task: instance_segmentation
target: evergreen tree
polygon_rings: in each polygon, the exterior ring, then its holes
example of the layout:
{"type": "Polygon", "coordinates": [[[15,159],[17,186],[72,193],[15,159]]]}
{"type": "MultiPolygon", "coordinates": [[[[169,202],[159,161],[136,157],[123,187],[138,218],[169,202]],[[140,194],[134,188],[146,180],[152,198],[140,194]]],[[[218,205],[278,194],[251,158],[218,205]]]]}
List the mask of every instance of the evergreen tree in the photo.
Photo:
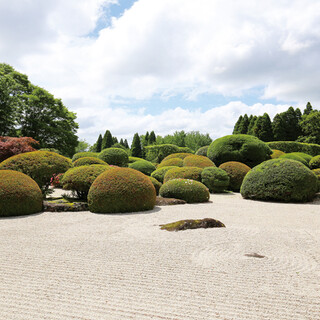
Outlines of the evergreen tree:
{"type": "Polygon", "coordinates": [[[95,148],[96,152],[101,152],[102,144],[102,139],[103,141],[102,136],[101,134],[100,134],[97,140],[95,148]]]}
{"type": "Polygon", "coordinates": [[[257,116],[252,116],[252,117],[249,123],[248,128],[247,134],[251,135],[255,135],[253,133],[253,128],[257,119],[257,116]]]}
{"type": "Polygon", "coordinates": [[[124,145],[126,149],[129,149],[129,147],[127,139],[124,140],[124,145]]]}
{"type": "Polygon", "coordinates": [[[156,137],[154,131],[151,131],[149,137],[149,145],[155,144],[156,142],[156,137]]]}
{"type": "Polygon", "coordinates": [[[144,137],[144,146],[147,146],[149,143],[149,132],[147,131],[145,136],[144,137]]]}
{"type": "Polygon", "coordinates": [[[304,110],[303,115],[309,115],[313,110],[313,108],[310,102],[308,102],[305,109],[304,110]]]}
{"type": "Polygon", "coordinates": [[[248,114],[245,114],[242,119],[242,120],[239,125],[238,129],[238,133],[241,134],[247,134],[248,130],[249,123],[249,119],[247,115],[248,114]]]}
{"type": "Polygon", "coordinates": [[[265,112],[263,116],[259,116],[255,122],[255,123],[252,130],[253,131],[253,135],[260,139],[261,140],[266,142],[271,141],[273,140],[273,136],[272,127],[271,121],[269,115],[266,113],[265,112]]]}
{"type": "Polygon", "coordinates": [[[239,134],[239,128],[243,120],[243,116],[241,115],[240,115],[236,123],[235,124],[233,131],[233,134],[239,134]]]}
{"type": "Polygon", "coordinates": [[[114,144],[118,144],[118,140],[117,137],[112,137],[113,143],[114,144]]]}
{"type": "Polygon", "coordinates": [[[141,144],[140,138],[138,133],[134,133],[136,134],[134,135],[131,147],[131,154],[133,157],[137,157],[142,158],[143,154],[141,144]]]}
{"type": "Polygon", "coordinates": [[[102,143],[101,151],[102,150],[103,150],[107,148],[109,148],[113,145],[113,141],[112,136],[109,130],[106,130],[106,131],[103,138],[102,143]]]}
{"type": "Polygon", "coordinates": [[[303,135],[299,140],[303,142],[320,144],[320,111],[316,110],[314,110],[308,114],[304,114],[302,118],[301,125],[303,135]]]}
{"type": "Polygon", "coordinates": [[[119,143],[123,146],[124,146],[124,142],[122,138],[121,138],[119,143]]]}

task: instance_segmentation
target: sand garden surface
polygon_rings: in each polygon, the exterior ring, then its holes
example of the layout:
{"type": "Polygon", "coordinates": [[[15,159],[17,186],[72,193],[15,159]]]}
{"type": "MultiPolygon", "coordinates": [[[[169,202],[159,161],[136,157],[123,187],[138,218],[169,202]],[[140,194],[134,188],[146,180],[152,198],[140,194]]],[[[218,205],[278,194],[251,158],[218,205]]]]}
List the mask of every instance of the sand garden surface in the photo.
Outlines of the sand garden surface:
{"type": "Polygon", "coordinates": [[[44,213],[22,217],[0,219],[0,319],[24,320],[63,319],[91,320],[110,319],[168,319],[183,320],[212,319],[237,320],[264,319],[281,320],[320,319],[320,200],[307,204],[290,204],[261,202],[242,199],[239,194],[211,194],[211,203],[159,207],[147,212],[131,214],[104,215],[85,212],[44,213]],[[227,228],[202,229],[173,232],[161,230],[158,225],[184,219],[208,218],[221,220],[227,228]]]}

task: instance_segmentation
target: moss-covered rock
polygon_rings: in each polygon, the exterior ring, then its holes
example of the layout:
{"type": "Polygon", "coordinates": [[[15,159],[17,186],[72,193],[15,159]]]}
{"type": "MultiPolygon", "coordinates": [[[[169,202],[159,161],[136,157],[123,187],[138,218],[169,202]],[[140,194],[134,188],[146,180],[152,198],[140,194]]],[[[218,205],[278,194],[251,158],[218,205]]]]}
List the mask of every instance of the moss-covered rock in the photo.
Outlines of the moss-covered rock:
{"type": "Polygon", "coordinates": [[[317,180],[316,176],[313,172],[300,162],[288,159],[279,158],[266,161],[252,169],[246,176],[241,187],[241,195],[245,198],[268,201],[293,202],[304,202],[312,200],[318,189],[317,180]]]}
{"type": "Polygon", "coordinates": [[[260,140],[256,137],[250,135],[240,134],[235,134],[222,137],[217,139],[211,143],[208,149],[208,157],[218,166],[223,163],[231,161],[235,161],[240,162],[252,167],[266,160],[270,159],[270,155],[272,154],[272,150],[268,146],[267,144],[260,140]]]}
{"type": "Polygon", "coordinates": [[[174,231],[203,228],[208,228],[225,227],[225,225],[221,222],[217,220],[210,218],[207,218],[203,219],[199,219],[193,220],[195,219],[186,220],[182,220],[171,223],[160,225],[161,229],[161,230],[174,231]]]}
{"type": "Polygon", "coordinates": [[[209,190],[201,182],[193,180],[187,179],[174,179],[164,183],[160,189],[159,193],[161,197],[168,198],[173,198],[185,200],[188,203],[194,203],[207,202],[210,197],[209,190]]]}
{"type": "Polygon", "coordinates": [[[162,161],[171,160],[169,159],[178,158],[183,160],[187,157],[193,154],[189,153],[182,152],[184,153],[179,152],[181,153],[175,153],[171,154],[163,159],[162,161]]]}
{"type": "Polygon", "coordinates": [[[158,169],[165,167],[171,166],[182,167],[183,165],[183,160],[180,158],[172,158],[170,159],[164,160],[157,166],[157,170],[158,169]]]}
{"type": "Polygon", "coordinates": [[[307,161],[296,153],[287,153],[285,154],[280,156],[279,158],[288,159],[298,161],[302,163],[303,164],[308,167],[308,165],[309,165],[307,161]]]}
{"type": "Polygon", "coordinates": [[[235,192],[239,192],[242,183],[244,178],[249,171],[250,171],[250,167],[246,165],[243,163],[235,161],[230,161],[224,163],[219,166],[219,168],[223,169],[228,175],[230,179],[229,186],[229,190],[231,190],[235,192]]]}
{"type": "Polygon", "coordinates": [[[43,197],[40,189],[37,183],[32,179],[28,176],[20,172],[9,170],[0,170],[0,217],[6,217],[13,216],[26,215],[41,212],[43,205],[43,197]]]}
{"type": "Polygon", "coordinates": [[[191,155],[186,157],[185,157],[183,161],[183,166],[186,167],[197,167],[202,168],[211,167],[215,167],[215,165],[209,158],[205,156],[195,155],[191,155]]]}
{"type": "Polygon", "coordinates": [[[156,201],[156,191],[149,177],[136,170],[129,168],[113,168],[115,169],[105,171],[93,183],[89,191],[88,197],[89,211],[97,213],[117,213],[143,211],[153,209],[156,201]]]}
{"type": "Polygon", "coordinates": [[[100,153],[94,152],[78,152],[80,153],[75,153],[72,158],[72,162],[74,162],[79,159],[81,158],[88,157],[92,157],[97,158],[99,154],[100,153]]]}
{"type": "Polygon", "coordinates": [[[148,177],[150,178],[150,180],[154,186],[156,191],[156,195],[159,195],[159,191],[162,185],[163,184],[156,179],[152,177],[148,177]]]}
{"type": "Polygon", "coordinates": [[[150,176],[152,172],[156,170],[156,167],[150,162],[146,160],[139,160],[129,164],[129,167],[133,169],[137,170],[149,176],[150,176]]]}
{"type": "Polygon", "coordinates": [[[165,183],[173,179],[189,179],[199,181],[201,181],[201,173],[203,169],[196,167],[176,167],[167,171],[164,177],[163,183],[164,182],[165,183]]]}
{"type": "Polygon", "coordinates": [[[202,170],[201,177],[201,182],[209,189],[210,193],[219,193],[224,192],[228,188],[230,180],[229,176],[226,171],[220,168],[214,167],[207,167],[202,170]]]}
{"type": "Polygon", "coordinates": [[[316,169],[320,168],[320,155],[318,155],[314,157],[309,161],[309,165],[311,169],[316,169]]]}
{"type": "Polygon", "coordinates": [[[272,158],[270,159],[275,159],[280,157],[281,156],[285,154],[285,152],[279,150],[273,149],[272,148],[272,153],[270,157],[272,158]]]}
{"type": "Polygon", "coordinates": [[[79,158],[79,159],[73,162],[73,166],[76,167],[95,164],[105,165],[109,165],[106,162],[96,157],[82,157],[84,158],[79,158]]]}
{"type": "Polygon", "coordinates": [[[197,155],[206,156],[207,156],[207,153],[209,146],[204,146],[202,147],[201,147],[197,150],[195,154],[197,155]]]}
{"type": "Polygon", "coordinates": [[[164,177],[167,171],[173,168],[176,168],[176,166],[163,166],[165,167],[158,168],[154,171],[151,173],[151,177],[155,178],[156,179],[160,182],[163,183],[164,177]]]}
{"type": "Polygon", "coordinates": [[[110,165],[113,165],[121,167],[127,167],[129,162],[129,157],[127,153],[122,149],[118,148],[109,148],[102,150],[98,157],[110,165]]]}

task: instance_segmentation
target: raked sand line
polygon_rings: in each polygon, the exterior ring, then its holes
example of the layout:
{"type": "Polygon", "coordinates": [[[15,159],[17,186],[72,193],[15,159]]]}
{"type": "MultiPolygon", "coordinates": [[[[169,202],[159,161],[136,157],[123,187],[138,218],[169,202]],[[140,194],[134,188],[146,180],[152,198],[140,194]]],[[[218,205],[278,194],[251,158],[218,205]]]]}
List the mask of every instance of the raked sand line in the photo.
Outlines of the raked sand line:
{"type": "Polygon", "coordinates": [[[252,319],[299,320],[320,320],[320,203],[306,204],[281,204],[243,200],[239,194],[212,195],[212,203],[158,207],[152,211],[138,214],[112,215],[99,215],[88,212],[46,213],[25,217],[5,219],[0,219],[0,319],[16,320],[69,319],[93,320],[106,319],[175,319],[188,320],[207,319],[248,320],[252,319]],[[206,217],[215,218],[225,223],[227,228],[190,230],[177,232],[161,231],[158,225],[178,220],[206,217]]]}

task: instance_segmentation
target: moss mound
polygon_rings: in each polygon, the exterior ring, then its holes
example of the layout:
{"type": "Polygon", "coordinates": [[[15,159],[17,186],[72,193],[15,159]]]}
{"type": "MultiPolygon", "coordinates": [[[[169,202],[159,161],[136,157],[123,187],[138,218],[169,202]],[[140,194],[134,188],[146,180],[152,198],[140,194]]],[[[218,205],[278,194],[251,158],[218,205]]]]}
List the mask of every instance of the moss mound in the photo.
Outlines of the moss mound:
{"type": "Polygon", "coordinates": [[[193,220],[195,219],[187,220],[182,220],[171,223],[166,224],[164,225],[160,225],[161,229],[161,230],[174,231],[186,230],[191,229],[204,228],[208,228],[225,227],[225,225],[221,222],[217,220],[210,218],[204,218],[206,219],[201,219],[193,220]]]}
{"type": "Polygon", "coordinates": [[[208,157],[218,166],[225,162],[231,161],[235,161],[240,162],[252,167],[266,160],[270,159],[270,155],[272,154],[272,150],[268,146],[267,144],[255,137],[250,135],[240,134],[235,134],[222,137],[217,139],[211,143],[208,149],[208,157]]]}
{"type": "Polygon", "coordinates": [[[157,170],[158,169],[165,167],[170,166],[182,167],[183,165],[183,160],[180,158],[170,158],[172,159],[164,160],[157,166],[157,170]]]}
{"type": "Polygon", "coordinates": [[[151,173],[151,177],[155,178],[156,179],[160,182],[163,183],[164,177],[167,171],[173,168],[176,168],[176,166],[165,166],[161,168],[158,168],[154,171],[151,173]]]}
{"type": "Polygon", "coordinates": [[[92,152],[80,152],[75,154],[74,154],[72,158],[72,162],[74,162],[79,159],[81,158],[88,157],[92,157],[97,158],[99,154],[100,153],[92,152]]]}
{"type": "Polygon", "coordinates": [[[188,203],[194,203],[207,202],[210,197],[209,190],[201,182],[193,180],[187,179],[174,179],[164,183],[160,189],[159,193],[161,197],[168,198],[174,198],[184,200],[188,203]]]}
{"type": "Polygon", "coordinates": [[[88,197],[89,211],[97,213],[117,213],[143,211],[153,209],[156,201],[156,192],[155,188],[150,180],[150,178],[140,172],[130,168],[115,168],[102,173],[94,182],[89,191],[88,197]]]}
{"type": "Polygon", "coordinates": [[[156,170],[156,167],[150,162],[146,160],[139,160],[129,164],[129,167],[133,169],[137,170],[149,176],[150,176],[152,172],[156,170]]]}
{"type": "Polygon", "coordinates": [[[311,169],[316,169],[320,168],[320,155],[318,155],[314,157],[309,161],[309,165],[311,169]]]}
{"type": "Polygon", "coordinates": [[[24,173],[30,177],[37,183],[44,194],[46,193],[51,183],[51,179],[54,174],[63,173],[73,166],[72,165],[71,160],[54,152],[42,151],[34,151],[16,155],[11,157],[0,163],[0,170],[12,170],[19,171],[24,173]]]}
{"type": "Polygon", "coordinates": [[[201,147],[197,150],[195,154],[197,155],[206,156],[207,156],[207,153],[209,146],[204,146],[202,147],[201,147]]]}
{"type": "Polygon", "coordinates": [[[79,158],[79,159],[73,162],[73,166],[76,167],[90,165],[96,164],[105,165],[109,165],[106,162],[96,157],[82,157],[84,158],[79,158]]]}
{"type": "Polygon", "coordinates": [[[229,189],[235,192],[239,192],[242,183],[244,178],[249,171],[250,171],[250,167],[244,164],[244,163],[234,161],[230,161],[220,165],[219,168],[223,169],[228,175],[230,179],[229,185],[229,189]]]}
{"type": "Polygon", "coordinates": [[[203,169],[196,167],[176,167],[167,171],[164,177],[163,183],[164,182],[165,183],[173,179],[189,179],[199,181],[201,181],[201,173],[203,169]]]}
{"type": "Polygon", "coordinates": [[[28,176],[20,172],[9,170],[0,170],[0,217],[6,217],[13,216],[26,215],[41,212],[43,205],[43,197],[40,189],[37,183],[32,179],[28,176]]]}
{"type": "Polygon", "coordinates": [[[152,177],[148,177],[150,178],[150,180],[154,186],[156,191],[156,195],[159,195],[159,191],[162,185],[163,184],[156,179],[152,177]]]}
{"type": "Polygon", "coordinates": [[[272,153],[270,157],[271,157],[271,159],[279,158],[281,156],[285,154],[285,152],[279,150],[273,149],[272,148],[272,153]]]}
{"type": "Polygon", "coordinates": [[[209,189],[210,193],[219,193],[224,192],[228,188],[230,181],[229,175],[228,175],[226,171],[220,168],[212,167],[208,167],[204,169],[203,170],[201,174],[201,182],[209,189]]]}
{"type": "Polygon", "coordinates": [[[307,161],[296,153],[287,153],[283,155],[278,158],[287,159],[298,161],[302,163],[303,164],[308,167],[309,166],[307,161]]]}
{"type": "Polygon", "coordinates": [[[197,167],[202,168],[211,167],[215,167],[215,165],[209,158],[205,156],[195,155],[190,155],[186,157],[185,157],[183,161],[183,166],[186,167],[197,167]]]}
{"type": "Polygon", "coordinates": [[[123,149],[115,148],[109,148],[102,150],[98,158],[104,161],[110,165],[115,165],[121,167],[126,167],[128,166],[129,158],[128,154],[123,149]]]}
{"type": "Polygon", "coordinates": [[[191,153],[175,153],[173,154],[172,154],[164,158],[163,161],[169,160],[175,158],[177,158],[182,159],[182,160],[191,155],[191,153]]]}
{"type": "Polygon", "coordinates": [[[257,200],[291,202],[304,202],[312,200],[318,190],[317,179],[314,173],[300,162],[288,159],[279,158],[266,161],[252,169],[246,176],[241,187],[241,195],[245,198],[257,200]]]}

